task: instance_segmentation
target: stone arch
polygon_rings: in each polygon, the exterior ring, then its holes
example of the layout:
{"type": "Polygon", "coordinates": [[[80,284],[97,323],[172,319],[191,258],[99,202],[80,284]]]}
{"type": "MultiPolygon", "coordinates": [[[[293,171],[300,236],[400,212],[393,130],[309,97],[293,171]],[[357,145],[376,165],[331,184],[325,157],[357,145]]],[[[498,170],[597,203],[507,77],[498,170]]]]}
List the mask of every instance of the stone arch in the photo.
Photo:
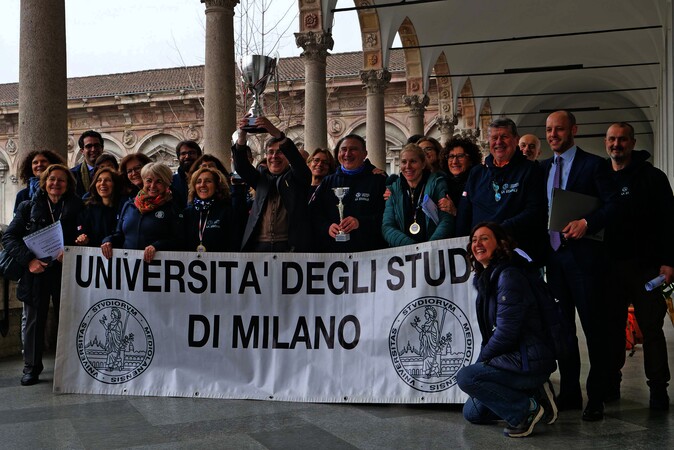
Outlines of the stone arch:
{"type": "Polygon", "coordinates": [[[453,109],[452,82],[451,82],[449,66],[444,52],[442,52],[435,63],[433,71],[435,75],[438,103],[438,116],[451,119],[455,113],[453,109]]]}
{"type": "MultiPolygon", "coordinates": [[[[384,68],[381,28],[380,27],[379,18],[376,9],[359,9],[357,12],[359,20],[361,34],[362,38],[363,56],[363,70],[380,70],[384,68]]],[[[365,6],[369,4],[367,0],[362,0],[354,3],[360,6],[365,6]]]]}
{"type": "Polygon", "coordinates": [[[475,102],[473,98],[473,92],[471,80],[468,78],[462,87],[457,104],[457,112],[459,119],[458,128],[467,128],[474,129],[477,127],[476,116],[476,109],[475,102]]]}
{"type": "Polygon", "coordinates": [[[410,19],[406,17],[400,26],[398,32],[404,49],[404,53],[406,69],[406,95],[421,95],[425,94],[424,89],[423,72],[420,49],[418,47],[419,43],[415,28],[410,19]]]}
{"type": "Polygon", "coordinates": [[[142,153],[146,155],[156,162],[160,162],[168,165],[171,169],[176,170],[178,166],[178,162],[175,151],[175,147],[181,140],[178,136],[160,131],[158,131],[146,136],[145,136],[138,146],[138,153],[142,153]]]}
{"type": "Polygon", "coordinates": [[[479,118],[479,125],[481,132],[482,139],[486,139],[486,133],[488,126],[491,122],[493,120],[492,111],[491,105],[489,99],[486,99],[481,108],[479,118]]]}

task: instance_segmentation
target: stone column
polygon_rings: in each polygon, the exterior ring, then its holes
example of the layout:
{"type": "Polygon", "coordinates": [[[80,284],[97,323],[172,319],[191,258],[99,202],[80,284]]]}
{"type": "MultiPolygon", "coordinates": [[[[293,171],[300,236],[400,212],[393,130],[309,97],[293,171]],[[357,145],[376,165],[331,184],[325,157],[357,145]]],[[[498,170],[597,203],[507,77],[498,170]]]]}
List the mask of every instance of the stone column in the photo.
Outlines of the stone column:
{"type": "Polygon", "coordinates": [[[403,95],[403,102],[410,108],[410,112],[408,116],[410,121],[410,135],[425,135],[424,128],[424,115],[429,102],[429,97],[426,95],[403,95]]]}
{"type": "Polygon", "coordinates": [[[361,72],[361,79],[365,86],[367,93],[366,116],[367,123],[366,128],[366,140],[368,153],[368,157],[375,166],[381,169],[386,169],[386,150],[385,127],[384,100],[384,92],[391,79],[391,73],[385,69],[369,70],[361,72]]]}
{"type": "Polygon", "coordinates": [[[333,48],[334,43],[331,33],[321,32],[311,32],[295,33],[296,44],[303,49],[301,56],[305,66],[305,115],[304,119],[305,149],[310,153],[317,148],[327,148],[327,112],[326,63],[328,51],[333,48]]]}
{"type": "Polygon", "coordinates": [[[18,157],[19,162],[31,151],[41,149],[53,150],[67,161],[67,90],[65,0],[21,0],[20,9],[20,46],[18,130],[19,134],[18,157]]]}
{"type": "Polygon", "coordinates": [[[215,154],[226,166],[230,168],[231,150],[231,137],[236,129],[237,120],[235,78],[234,33],[234,8],[240,0],[201,0],[206,6],[205,70],[204,81],[205,86],[204,101],[205,106],[204,117],[204,148],[207,153],[215,154]]]}
{"type": "Polygon", "coordinates": [[[454,133],[455,126],[458,122],[458,116],[455,115],[451,118],[445,115],[436,117],[436,124],[441,134],[441,143],[444,147],[452,138],[454,133]]]}

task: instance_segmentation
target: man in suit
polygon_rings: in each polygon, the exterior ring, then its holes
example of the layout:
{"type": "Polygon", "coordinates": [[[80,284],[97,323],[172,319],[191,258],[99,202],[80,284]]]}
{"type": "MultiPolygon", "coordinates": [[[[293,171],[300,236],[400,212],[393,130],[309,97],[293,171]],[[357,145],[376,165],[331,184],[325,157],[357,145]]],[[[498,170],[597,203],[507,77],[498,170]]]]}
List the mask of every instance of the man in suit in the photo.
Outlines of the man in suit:
{"type": "Polygon", "coordinates": [[[93,130],[88,130],[83,133],[78,140],[79,149],[83,156],[83,162],[70,169],[76,180],[76,193],[80,198],[88,191],[95,171],[95,161],[103,152],[104,141],[100,133],[93,130]]]}
{"type": "Polygon", "coordinates": [[[546,264],[547,278],[553,295],[560,301],[570,327],[570,345],[569,354],[559,360],[560,376],[560,391],[557,403],[560,409],[582,409],[582,396],[580,386],[580,357],[575,326],[575,313],[577,309],[587,341],[590,367],[587,383],[588,404],[583,413],[583,420],[594,421],[603,419],[604,390],[602,378],[606,371],[606,362],[602,355],[602,309],[609,305],[605,282],[607,255],[604,242],[588,238],[604,228],[615,214],[617,193],[604,160],[600,157],[586,152],[576,146],[574,140],[577,130],[575,117],[569,111],[556,111],[548,116],[546,123],[546,139],[554,153],[554,157],[540,162],[546,174],[548,200],[551,201],[553,186],[599,198],[602,206],[586,216],[570,222],[559,232],[550,231],[550,243],[552,248],[546,264]]]}

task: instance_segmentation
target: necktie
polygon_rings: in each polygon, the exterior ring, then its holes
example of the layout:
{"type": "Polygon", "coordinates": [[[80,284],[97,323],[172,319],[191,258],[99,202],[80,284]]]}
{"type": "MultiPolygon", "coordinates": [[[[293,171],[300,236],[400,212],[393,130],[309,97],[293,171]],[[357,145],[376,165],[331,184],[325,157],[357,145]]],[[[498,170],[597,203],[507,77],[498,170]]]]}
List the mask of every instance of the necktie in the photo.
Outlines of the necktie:
{"type": "MultiPolygon", "coordinates": [[[[555,156],[554,164],[553,185],[553,190],[556,188],[560,188],[561,182],[562,164],[562,160],[560,156],[555,156]]],[[[555,251],[558,250],[561,245],[561,233],[557,231],[550,231],[550,243],[552,247],[555,251]]]]}

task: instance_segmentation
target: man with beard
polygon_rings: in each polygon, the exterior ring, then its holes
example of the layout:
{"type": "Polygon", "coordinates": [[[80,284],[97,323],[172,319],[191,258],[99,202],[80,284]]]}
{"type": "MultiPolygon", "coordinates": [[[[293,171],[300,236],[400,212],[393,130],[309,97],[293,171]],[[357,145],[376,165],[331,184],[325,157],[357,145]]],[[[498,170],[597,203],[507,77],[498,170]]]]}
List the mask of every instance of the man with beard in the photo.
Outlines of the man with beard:
{"type": "Polygon", "coordinates": [[[176,153],[179,163],[178,169],[173,176],[172,183],[170,188],[172,193],[175,204],[181,208],[187,207],[187,198],[189,182],[187,178],[190,169],[194,162],[202,155],[202,151],[200,147],[195,141],[186,140],[178,143],[176,147],[176,153]]]}
{"type": "Polygon", "coordinates": [[[665,284],[674,281],[674,239],[669,231],[662,231],[662,225],[674,223],[674,197],[667,175],[647,161],[651,154],[644,150],[635,150],[634,129],[629,123],[621,122],[612,124],[606,132],[605,147],[609,157],[607,164],[618,187],[622,208],[620,217],[608,224],[606,231],[609,244],[611,281],[608,285],[612,306],[606,310],[606,348],[609,360],[606,381],[610,389],[611,399],[618,399],[620,395],[621,370],[625,362],[625,325],[629,303],[633,304],[636,318],[643,335],[644,365],[648,385],[650,389],[650,408],[654,410],[669,410],[669,400],[667,388],[670,377],[666,342],[663,330],[663,322],[666,312],[666,306],[658,289],[648,291],[644,289],[644,284],[658,275],[663,275],[665,284]]]}

